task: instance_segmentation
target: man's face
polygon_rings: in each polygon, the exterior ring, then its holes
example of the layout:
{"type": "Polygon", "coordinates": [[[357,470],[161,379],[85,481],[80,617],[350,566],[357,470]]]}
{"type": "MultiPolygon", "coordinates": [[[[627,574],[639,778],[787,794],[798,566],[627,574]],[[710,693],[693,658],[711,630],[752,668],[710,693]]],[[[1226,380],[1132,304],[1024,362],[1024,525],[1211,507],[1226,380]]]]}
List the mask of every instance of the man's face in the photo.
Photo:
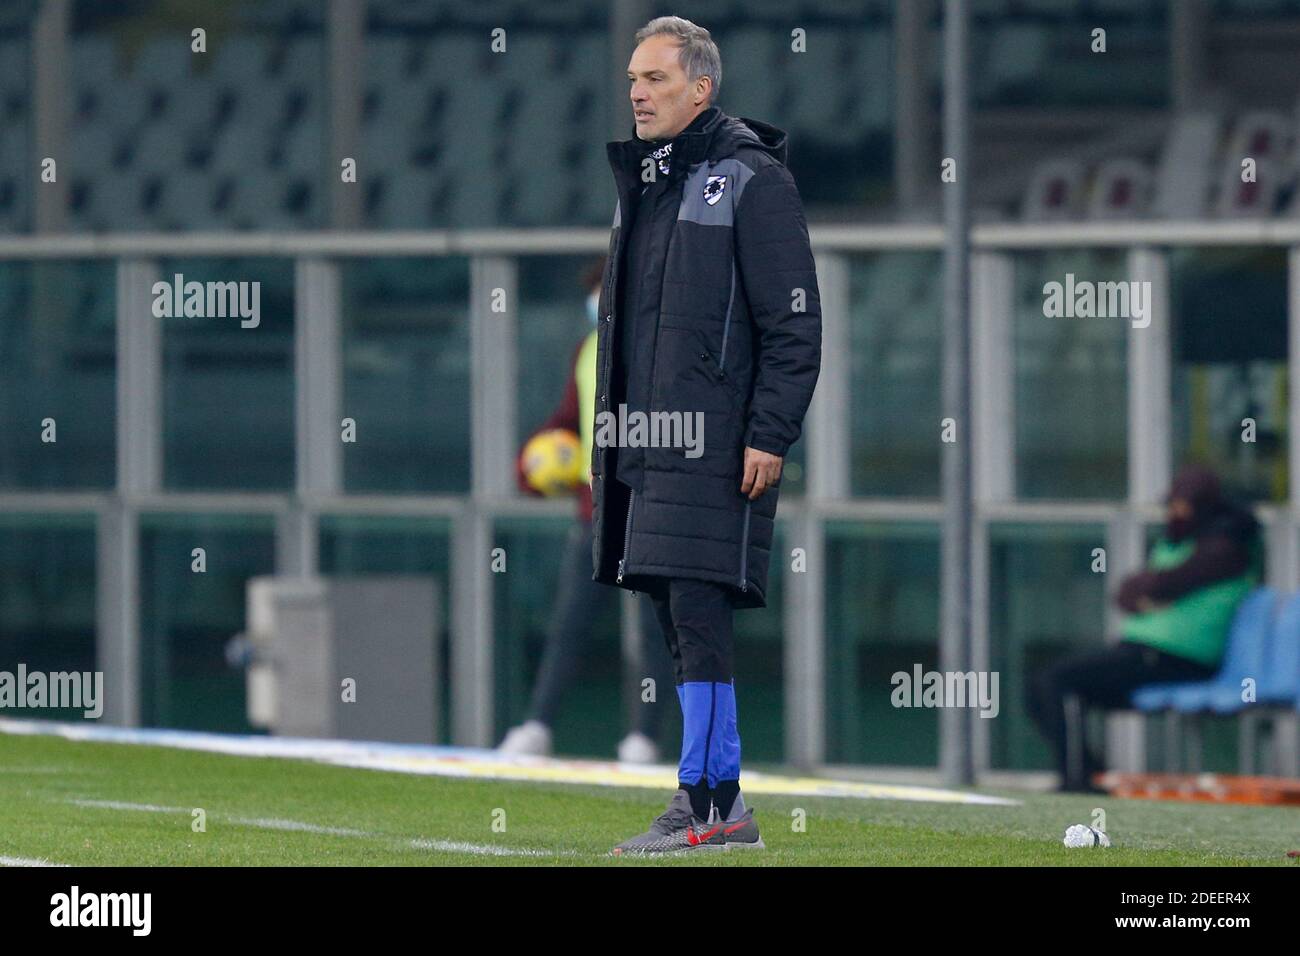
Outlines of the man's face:
{"type": "Polygon", "coordinates": [[[1178,497],[1170,499],[1166,508],[1166,519],[1171,522],[1189,520],[1193,515],[1194,511],[1191,503],[1185,499],[1178,497]]]}
{"type": "Polygon", "coordinates": [[[628,76],[637,137],[642,140],[656,140],[672,138],[682,131],[698,115],[708,107],[710,80],[703,76],[690,83],[680,61],[678,44],[670,37],[661,35],[649,38],[636,47],[628,66],[628,76]]]}

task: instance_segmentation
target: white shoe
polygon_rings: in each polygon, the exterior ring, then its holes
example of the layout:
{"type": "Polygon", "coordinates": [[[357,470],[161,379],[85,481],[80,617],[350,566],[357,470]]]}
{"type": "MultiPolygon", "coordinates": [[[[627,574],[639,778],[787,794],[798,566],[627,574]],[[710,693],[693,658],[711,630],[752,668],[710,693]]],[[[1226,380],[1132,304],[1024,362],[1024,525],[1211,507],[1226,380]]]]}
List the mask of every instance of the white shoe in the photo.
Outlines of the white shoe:
{"type": "Polygon", "coordinates": [[[514,755],[550,756],[552,751],[552,733],[548,726],[536,720],[530,720],[521,725],[510,729],[497,749],[500,753],[514,755]]]}
{"type": "Polygon", "coordinates": [[[625,736],[618,746],[618,759],[620,763],[641,764],[654,764],[659,762],[659,748],[649,737],[638,731],[634,731],[625,736]]]}

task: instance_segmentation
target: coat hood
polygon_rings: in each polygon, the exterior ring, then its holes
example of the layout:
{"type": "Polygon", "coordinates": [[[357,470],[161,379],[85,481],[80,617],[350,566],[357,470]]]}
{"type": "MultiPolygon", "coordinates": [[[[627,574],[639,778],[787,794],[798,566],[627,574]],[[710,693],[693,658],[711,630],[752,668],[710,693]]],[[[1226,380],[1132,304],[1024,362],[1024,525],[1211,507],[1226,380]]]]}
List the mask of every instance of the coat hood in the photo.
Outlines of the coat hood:
{"type": "Polygon", "coordinates": [[[1181,498],[1192,506],[1192,515],[1187,518],[1170,520],[1166,524],[1166,537],[1173,541],[1210,533],[1227,534],[1240,540],[1247,540],[1259,533],[1258,521],[1248,508],[1243,507],[1226,494],[1216,473],[1205,465],[1191,464],[1181,469],[1172,481],[1169,492],[1163,500],[1166,504],[1173,498],[1181,498]]]}
{"type": "Polygon", "coordinates": [[[743,117],[724,117],[708,155],[709,160],[718,160],[732,155],[743,146],[755,148],[768,154],[782,164],[786,164],[788,145],[788,137],[786,132],[770,124],[754,119],[743,117]]]}

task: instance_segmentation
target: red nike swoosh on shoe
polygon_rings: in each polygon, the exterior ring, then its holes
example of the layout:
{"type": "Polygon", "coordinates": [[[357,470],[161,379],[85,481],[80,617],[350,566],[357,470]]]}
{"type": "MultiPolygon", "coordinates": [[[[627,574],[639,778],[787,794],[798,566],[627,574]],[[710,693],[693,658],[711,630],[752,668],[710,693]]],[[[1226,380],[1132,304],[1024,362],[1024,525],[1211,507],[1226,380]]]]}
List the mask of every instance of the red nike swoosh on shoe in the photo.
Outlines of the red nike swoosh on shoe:
{"type": "Polygon", "coordinates": [[[693,845],[698,845],[706,841],[719,832],[722,827],[715,827],[702,835],[697,835],[693,829],[688,830],[688,844],[693,845]]]}
{"type": "Polygon", "coordinates": [[[729,834],[743,827],[745,824],[743,821],[725,829],[724,834],[729,834]]]}

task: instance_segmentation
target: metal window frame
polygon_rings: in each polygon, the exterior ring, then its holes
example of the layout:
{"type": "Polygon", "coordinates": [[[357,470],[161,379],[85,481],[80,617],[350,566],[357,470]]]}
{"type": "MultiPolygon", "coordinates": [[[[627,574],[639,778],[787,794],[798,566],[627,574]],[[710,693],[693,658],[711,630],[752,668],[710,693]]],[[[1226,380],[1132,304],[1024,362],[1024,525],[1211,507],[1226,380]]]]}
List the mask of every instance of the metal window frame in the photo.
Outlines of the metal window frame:
{"type": "MultiPolygon", "coordinates": [[[[321,514],[443,515],[453,521],[453,547],[474,559],[453,562],[453,737],[459,744],[491,743],[494,646],[492,580],[487,565],[496,518],[518,514],[568,515],[568,503],[519,500],[508,480],[517,436],[514,405],[517,339],[514,326],[518,255],[603,253],[608,237],[606,229],[355,231],[361,216],[359,187],[338,183],[338,159],[356,152],[360,106],[365,11],[357,0],[330,0],[326,41],[330,50],[328,143],[322,166],[331,230],[288,233],[58,234],[67,216],[67,174],[35,191],[32,236],[0,236],[0,260],[112,258],[117,261],[117,471],[110,492],[0,492],[0,512],[96,511],[97,517],[97,659],[107,678],[106,720],[130,726],[140,723],[138,518],[143,511],[274,513],[279,574],[316,572],[321,514]],[[295,260],[295,485],[292,493],[181,493],[162,488],[162,332],[146,310],[143,291],[157,274],[157,258],[176,255],[265,256],[295,260]],[[342,453],[335,430],[342,411],[340,258],[448,255],[470,258],[472,483],[470,495],[347,495],[342,482],[342,453]],[[511,307],[504,318],[485,307],[484,289],[505,288],[511,307]]],[[[1171,358],[1167,294],[1154,299],[1165,312],[1129,335],[1129,489],[1126,501],[1109,504],[1016,501],[1012,305],[1013,255],[1018,250],[1111,245],[1129,249],[1129,273],[1168,286],[1168,246],[1284,245],[1288,247],[1289,422],[1300,422],[1300,220],[1276,219],[1221,222],[1106,222],[982,225],[971,229],[975,361],[986,374],[975,377],[973,408],[975,511],[972,527],[972,651],[976,668],[990,664],[988,540],[993,521],[1104,521],[1111,569],[1120,574],[1142,562],[1142,524],[1160,518],[1154,503],[1168,481],[1172,447],[1169,416],[1171,358]]],[[[807,498],[785,504],[781,517],[807,549],[808,571],[797,575],[782,561],[786,588],[786,737],[789,762],[816,768],[825,759],[825,532],[828,519],[942,521],[940,501],[849,497],[848,253],[943,248],[942,226],[914,225],[812,227],[823,298],[824,367],[810,414],[807,498]]],[[[32,27],[33,151],[61,157],[67,134],[66,60],[71,0],[42,0],[32,27]]],[[[1300,441],[1289,442],[1290,491],[1285,508],[1269,508],[1269,582],[1288,587],[1300,578],[1300,441]]],[[[924,17],[910,9],[895,19],[899,76],[915,75],[924,17]]],[[[1180,103],[1194,97],[1204,69],[1201,49],[1171,61],[1172,88],[1180,103]]],[[[1107,728],[1123,764],[1136,767],[1144,761],[1142,733],[1129,718],[1118,717],[1107,728]]],[[[914,158],[924,152],[922,121],[902,110],[896,156],[914,158]]],[[[644,18],[644,0],[618,0],[611,15],[615,36],[626,37],[644,18]]],[[[1202,41],[1204,4],[1200,0],[1170,27],[1178,34],[1202,41]]],[[[1299,723],[1283,726],[1281,765],[1297,772],[1299,723]]],[[[989,735],[985,721],[972,722],[976,769],[989,765],[989,735]]],[[[914,204],[919,174],[905,161],[898,198],[903,209],[914,204]]],[[[911,102],[917,92],[900,84],[899,103],[911,102]]],[[[619,42],[610,47],[616,74],[619,69],[619,42]]],[[[1116,613],[1108,608],[1108,633],[1115,633],[1116,613]]]]}
{"type": "MultiPolygon", "coordinates": [[[[98,513],[100,573],[96,652],[111,689],[107,719],[129,725],[139,722],[138,521],[141,511],[238,511],[276,514],[279,573],[307,574],[316,567],[318,519],[322,513],[441,515],[452,519],[453,548],[483,560],[454,562],[451,598],[455,628],[452,738],[459,744],[487,745],[494,738],[492,691],[495,653],[489,557],[495,520],[509,515],[568,515],[566,503],[517,498],[509,481],[517,438],[513,397],[517,374],[515,314],[518,256],[603,251],[605,230],[473,232],[44,236],[0,238],[0,260],[113,259],[118,262],[118,477],[111,493],[0,493],[0,511],[64,511],[91,508],[98,513]],[[159,257],[176,254],[289,258],[295,260],[296,480],[291,493],[168,493],[161,485],[161,331],[145,308],[159,257]],[[348,495],[342,485],[336,426],[342,412],[340,263],[348,257],[468,255],[471,278],[473,477],[470,495],[348,495]],[[505,289],[507,313],[490,312],[490,289],[505,289]]],[[[1014,254],[1033,247],[1127,247],[1130,274],[1168,285],[1167,246],[1286,245],[1288,249],[1291,416],[1300,421],[1300,222],[1214,224],[1153,223],[1072,226],[1006,225],[975,227],[972,263],[975,359],[982,368],[973,395],[976,484],[973,646],[975,666],[987,668],[991,655],[987,554],[989,524],[997,520],[1105,523],[1112,572],[1140,564],[1142,522],[1160,519],[1155,499],[1168,479],[1170,342],[1167,315],[1156,314],[1149,329],[1129,331],[1129,492],[1125,502],[1018,502],[1014,497],[1014,396],[1009,375],[1014,254]],[[1138,404],[1158,409],[1154,419],[1132,414],[1138,404]]],[[[941,504],[927,499],[851,498],[848,479],[849,397],[849,255],[854,252],[941,248],[942,231],[930,226],[846,227],[812,228],[823,302],[824,368],[806,427],[810,438],[807,497],[782,504],[791,543],[807,548],[808,572],[796,575],[782,559],[786,588],[786,749],[789,762],[814,769],[825,761],[825,525],[839,517],[862,521],[941,520],[941,504]]],[[[1293,583],[1300,574],[1299,442],[1288,449],[1293,487],[1290,500],[1271,526],[1270,580],[1293,583]]],[[[1142,765],[1143,735],[1121,717],[1111,740],[1122,766],[1142,765]]],[[[988,727],[976,720],[972,738],[977,769],[989,768],[988,727]]]]}

